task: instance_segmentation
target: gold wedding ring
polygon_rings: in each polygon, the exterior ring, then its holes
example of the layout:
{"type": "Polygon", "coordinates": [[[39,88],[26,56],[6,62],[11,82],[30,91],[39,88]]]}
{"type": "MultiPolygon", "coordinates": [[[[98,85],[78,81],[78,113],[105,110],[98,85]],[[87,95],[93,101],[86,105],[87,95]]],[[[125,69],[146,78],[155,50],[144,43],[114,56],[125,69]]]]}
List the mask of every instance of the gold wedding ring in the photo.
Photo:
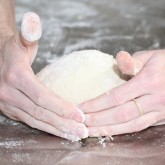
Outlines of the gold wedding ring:
{"type": "Polygon", "coordinates": [[[136,99],[133,99],[133,100],[139,111],[141,116],[145,113],[144,112],[139,103],[138,103],[136,99]]]}

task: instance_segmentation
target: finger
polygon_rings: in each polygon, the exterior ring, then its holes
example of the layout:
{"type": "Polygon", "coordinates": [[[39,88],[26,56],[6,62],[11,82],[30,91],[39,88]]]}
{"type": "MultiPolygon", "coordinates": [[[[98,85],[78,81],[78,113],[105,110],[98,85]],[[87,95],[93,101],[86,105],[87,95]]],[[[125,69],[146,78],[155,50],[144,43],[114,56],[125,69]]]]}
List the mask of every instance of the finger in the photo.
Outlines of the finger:
{"type": "Polygon", "coordinates": [[[82,111],[75,105],[66,101],[65,101],[50,91],[43,85],[39,82],[35,76],[28,72],[25,73],[20,73],[20,79],[18,80],[16,79],[14,84],[17,89],[23,93],[29,98],[37,105],[49,110],[57,114],[62,117],[75,120],[75,121],[84,123],[85,117],[82,111]]]}
{"type": "Polygon", "coordinates": [[[157,110],[158,109],[163,109],[163,105],[160,104],[160,98],[156,96],[152,95],[146,95],[136,99],[137,103],[139,104],[140,108],[139,110],[139,106],[138,108],[134,101],[130,101],[126,103],[116,107],[114,107],[111,109],[106,110],[94,113],[90,113],[86,115],[85,125],[90,126],[100,126],[124,123],[132,120],[140,116],[141,115],[140,109],[143,111],[143,113],[146,113],[157,110]]]}
{"type": "Polygon", "coordinates": [[[109,136],[122,134],[129,133],[138,132],[147,128],[153,125],[159,121],[160,116],[160,112],[158,112],[154,111],[156,112],[152,112],[142,115],[144,116],[140,116],[140,117],[128,122],[120,124],[115,125],[111,125],[96,127],[88,127],[89,132],[89,136],[93,137],[104,136],[109,136]]]}
{"type": "Polygon", "coordinates": [[[10,111],[7,110],[6,104],[4,104],[4,101],[0,100],[0,112],[1,112],[8,117],[14,120],[19,121],[18,117],[14,116],[16,115],[14,114],[10,111]]]}
{"type": "Polygon", "coordinates": [[[28,54],[30,59],[30,61],[31,65],[37,53],[38,47],[38,41],[40,38],[42,34],[42,28],[39,16],[35,13],[31,12],[27,12],[29,13],[24,14],[21,26],[21,31],[16,37],[20,43],[20,47],[21,46],[23,45],[26,49],[27,53],[28,54]]]}
{"type": "Polygon", "coordinates": [[[142,68],[142,63],[140,61],[134,60],[132,56],[127,52],[122,51],[118,53],[116,57],[118,68],[119,66],[120,71],[124,74],[130,75],[134,75],[139,72],[142,68]]]}
{"type": "Polygon", "coordinates": [[[127,52],[123,51],[121,51],[117,54],[116,58],[118,66],[120,70],[123,74],[134,75],[135,75],[141,71],[144,66],[151,57],[156,51],[152,50],[154,51],[143,51],[134,53],[132,56],[127,52]]]}
{"type": "Polygon", "coordinates": [[[15,120],[16,121],[21,121],[16,117],[12,115],[14,114],[11,115],[10,113],[4,112],[2,113],[11,119],[15,120]]]}
{"type": "Polygon", "coordinates": [[[148,88],[149,88],[147,83],[145,83],[143,74],[139,74],[141,75],[138,75],[122,85],[112,89],[112,90],[107,92],[102,95],[98,96],[98,97],[85,102],[79,105],[80,108],[86,113],[96,112],[99,111],[112,108],[112,107],[117,106],[118,106],[127,102],[134,99],[135,98],[139,97],[148,93],[148,88]],[[143,85],[143,89],[142,87],[143,85]]]}
{"type": "Polygon", "coordinates": [[[154,55],[156,52],[161,51],[163,50],[150,50],[148,51],[140,51],[133,54],[132,56],[134,60],[137,60],[141,62],[143,66],[146,64],[153,54],[154,55]]]}
{"type": "Polygon", "coordinates": [[[164,125],[165,124],[165,120],[163,120],[153,125],[154,126],[164,125]]]}
{"type": "Polygon", "coordinates": [[[29,98],[19,91],[14,89],[10,89],[10,96],[7,100],[8,104],[9,104],[18,108],[29,114],[34,118],[38,120],[42,121],[54,127],[63,132],[67,132],[68,134],[72,134],[80,138],[84,138],[88,137],[88,133],[87,129],[84,124],[76,122],[76,121],[69,119],[68,119],[61,117],[55,113],[52,112],[47,109],[41,107],[33,103],[29,98]]]}
{"type": "Polygon", "coordinates": [[[153,126],[164,125],[165,123],[165,114],[164,107],[160,109],[159,110],[160,114],[161,112],[160,119],[158,122],[153,125],[153,126]]]}
{"type": "Polygon", "coordinates": [[[6,105],[6,106],[10,112],[11,111],[18,119],[19,117],[19,120],[27,124],[33,128],[40,129],[38,130],[44,131],[51,134],[62,137],[63,138],[65,138],[69,140],[76,141],[80,140],[81,139],[71,134],[62,132],[63,131],[60,131],[54,127],[50,125],[39,120],[37,120],[30,115],[23,111],[18,108],[10,106],[11,105],[6,105]]]}
{"type": "Polygon", "coordinates": [[[27,12],[29,13],[24,14],[21,26],[21,32],[22,40],[21,40],[24,46],[28,46],[32,44],[34,42],[39,40],[42,34],[42,28],[39,16],[35,13],[31,12],[27,12]]]}

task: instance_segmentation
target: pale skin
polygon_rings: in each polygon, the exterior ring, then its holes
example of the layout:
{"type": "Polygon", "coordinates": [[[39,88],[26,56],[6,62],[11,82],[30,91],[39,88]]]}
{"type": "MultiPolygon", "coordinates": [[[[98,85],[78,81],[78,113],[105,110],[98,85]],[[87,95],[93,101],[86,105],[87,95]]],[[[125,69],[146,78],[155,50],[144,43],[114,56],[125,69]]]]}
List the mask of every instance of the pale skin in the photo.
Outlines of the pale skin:
{"type": "Polygon", "coordinates": [[[135,76],[131,80],[120,86],[96,98],[81,104],[79,108],[75,105],[65,101],[61,98],[54,94],[42,85],[42,83],[37,80],[32,70],[31,65],[36,55],[38,47],[38,41],[41,35],[41,25],[39,17],[34,13],[26,13],[22,22],[21,32],[17,32],[16,30],[14,14],[14,5],[13,0],[0,0],[0,108],[2,112],[12,119],[21,121],[32,127],[49,133],[58,136],[71,140],[77,140],[91,136],[109,136],[140,131],[151,126],[159,125],[165,123],[165,80],[164,76],[165,68],[165,50],[138,52],[131,57],[127,52],[119,52],[116,59],[120,70],[125,74],[131,75],[135,76]],[[141,116],[138,108],[132,100],[136,99],[140,106],[145,113],[141,116]],[[86,117],[85,126],[83,123],[86,117]],[[81,108],[84,112],[82,114],[81,108]]]}
{"type": "Polygon", "coordinates": [[[38,47],[38,40],[40,39],[42,31],[41,24],[40,20],[38,15],[34,13],[26,13],[23,18],[20,32],[17,32],[16,29],[14,14],[14,5],[13,0],[0,0],[0,108],[2,112],[9,117],[16,120],[21,121],[27,124],[32,127],[49,133],[58,136],[71,140],[77,140],[88,137],[87,127],[83,123],[84,119],[84,115],[82,111],[75,105],[66,101],[54,94],[50,91],[42,84],[36,78],[32,70],[31,65],[36,55],[38,47]]]}
{"type": "Polygon", "coordinates": [[[109,136],[137,132],[145,129],[151,126],[153,126],[165,124],[165,60],[165,50],[155,50],[153,51],[146,51],[134,53],[132,57],[129,53],[123,51],[118,53],[116,58],[119,69],[125,74],[129,75],[134,76],[131,80],[120,86],[115,88],[108,92],[94,99],[85,102],[80,105],[86,115],[86,119],[85,123],[88,127],[89,132],[89,136],[93,137],[98,136],[109,136]],[[134,102],[133,99],[137,101],[143,111],[143,115],[140,115],[140,112],[137,106],[134,102]]]}

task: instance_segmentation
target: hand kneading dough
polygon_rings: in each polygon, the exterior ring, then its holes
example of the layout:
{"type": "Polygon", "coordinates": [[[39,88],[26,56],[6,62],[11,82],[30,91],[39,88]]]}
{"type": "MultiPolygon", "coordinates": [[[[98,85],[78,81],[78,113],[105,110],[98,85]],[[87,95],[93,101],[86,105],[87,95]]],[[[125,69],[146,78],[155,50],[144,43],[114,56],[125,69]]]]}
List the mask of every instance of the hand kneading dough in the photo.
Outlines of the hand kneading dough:
{"type": "Polygon", "coordinates": [[[56,94],[64,99],[73,103],[78,104],[90,99],[94,98],[100,95],[125,82],[120,76],[115,60],[112,55],[109,55],[96,50],[85,50],[81,51],[77,51],[70,54],[64,56],[58,59],[54,62],[43,69],[37,74],[38,79],[42,82],[51,90],[56,94]]]}

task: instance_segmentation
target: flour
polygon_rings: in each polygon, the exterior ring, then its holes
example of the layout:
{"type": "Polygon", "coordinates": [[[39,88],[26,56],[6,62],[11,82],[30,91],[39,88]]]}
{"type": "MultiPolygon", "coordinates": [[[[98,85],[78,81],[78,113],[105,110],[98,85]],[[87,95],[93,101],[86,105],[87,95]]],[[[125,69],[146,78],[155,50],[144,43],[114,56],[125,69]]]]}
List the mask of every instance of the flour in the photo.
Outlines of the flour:
{"type": "Polygon", "coordinates": [[[2,141],[0,141],[0,148],[6,148],[10,149],[15,148],[19,148],[19,146],[24,146],[25,145],[38,143],[36,141],[31,139],[32,140],[24,140],[20,138],[7,138],[2,141]]]}
{"type": "Polygon", "coordinates": [[[13,140],[5,139],[5,141],[1,141],[0,143],[0,147],[3,148],[13,148],[24,145],[24,141],[23,140],[19,140],[11,139],[13,140]]]}
{"type": "Polygon", "coordinates": [[[102,147],[106,147],[106,142],[109,142],[110,140],[113,141],[115,139],[111,136],[109,137],[100,137],[98,138],[99,142],[98,142],[102,147]]]}
{"type": "Polygon", "coordinates": [[[12,157],[13,162],[18,163],[22,162],[23,164],[25,161],[25,159],[27,163],[29,163],[27,164],[32,163],[32,159],[30,154],[29,153],[25,153],[17,154],[19,153],[15,153],[11,155],[12,157]]]}
{"type": "Polygon", "coordinates": [[[5,119],[6,118],[0,115],[0,124],[4,123],[5,119]]]}

